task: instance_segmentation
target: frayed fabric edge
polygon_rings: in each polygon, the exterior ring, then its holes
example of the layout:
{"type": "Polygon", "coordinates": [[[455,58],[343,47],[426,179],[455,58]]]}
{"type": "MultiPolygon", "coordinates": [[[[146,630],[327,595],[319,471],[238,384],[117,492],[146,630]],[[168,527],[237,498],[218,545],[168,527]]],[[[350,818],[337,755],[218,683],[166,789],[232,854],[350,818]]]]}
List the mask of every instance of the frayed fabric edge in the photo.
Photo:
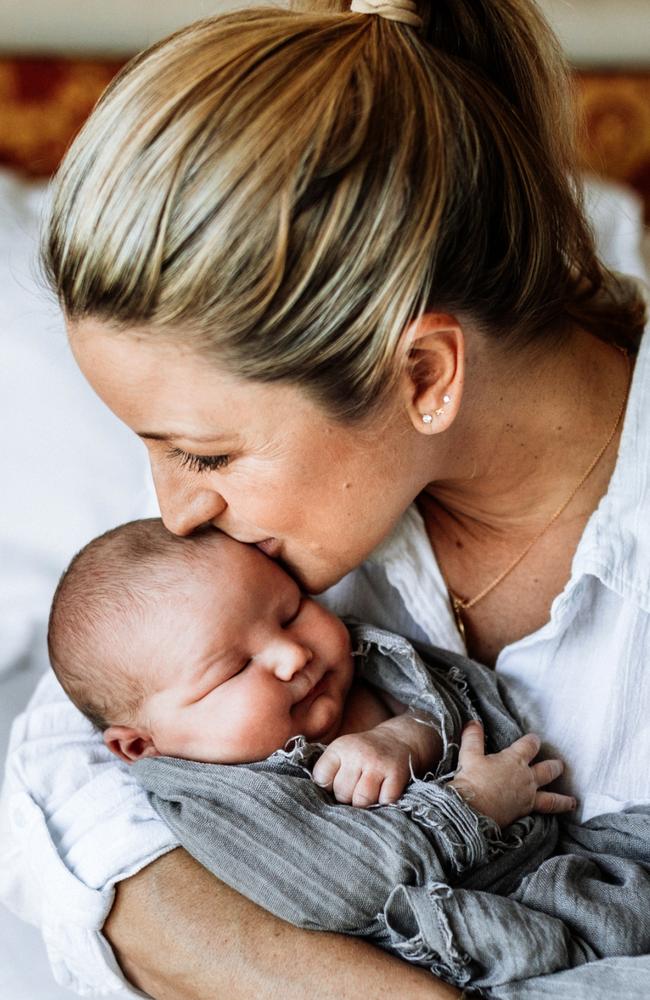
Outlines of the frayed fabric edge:
{"type": "MultiPolygon", "coordinates": [[[[411,713],[424,712],[431,718],[418,720],[436,729],[443,743],[441,758],[434,773],[436,780],[452,767],[459,745],[453,734],[460,732],[464,723],[471,720],[482,721],[471,700],[468,680],[458,667],[451,665],[444,669],[437,678],[437,684],[451,689],[463,708],[466,718],[462,719],[456,705],[454,713],[450,712],[451,706],[440,693],[424,689],[405,703],[411,713]]],[[[351,655],[365,660],[368,654],[373,648],[381,654],[393,659],[400,654],[408,656],[414,663],[420,661],[420,669],[425,671],[429,676],[429,670],[413,647],[404,640],[400,643],[397,639],[390,644],[382,642],[380,630],[373,630],[371,639],[355,633],[356,643],[351,655]]],[[[367,634],[370,628],[364,625],[363,630],[367,634]]]]}
{"type": "MultiPolygon", "coordinates": [[[[386,903],[382,916],[391,942],[391,949],[403,959],[427,968],[430,972],[443,980],[460,988],[468,985],[471,979],[471,958],[457,949],[451,929],[441,909],[435,907],[435,917],[441,940],[444,944],[445,955],[427,943],[419,923],[416,912],[409,900],[406,886],[396,886],[386,903]],[[413,935],[406,936],[391,921],[391,909],[400,897],[402,902],[409,910],[418,929],[413,935]]],[[[446,898],[453,892],[445,883],[431,883],[425,888],[434,908],[438,899],[446,898]]]]}
{"type": "Polygon", "coordinates": [[[391,806],[406,813],[422,828],[435,834],[437,844],[444,854],[444,863],[447,870],[453,870],[459,873],[484,863],[510,845],[502,840],[500,828],[494,821],[474,811],[463,799],[453,786],[438,780],[434,781],[414,778],[398,801],[391,806]]]}

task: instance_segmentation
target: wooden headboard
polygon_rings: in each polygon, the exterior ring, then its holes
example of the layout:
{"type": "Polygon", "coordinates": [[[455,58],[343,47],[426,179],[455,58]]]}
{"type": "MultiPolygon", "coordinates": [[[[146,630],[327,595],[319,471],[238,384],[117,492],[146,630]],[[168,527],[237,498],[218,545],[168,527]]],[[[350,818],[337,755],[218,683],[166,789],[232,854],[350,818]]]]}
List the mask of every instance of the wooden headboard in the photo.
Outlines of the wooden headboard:
{"type": "MultiPolygon", "coordinates": [[[[105,60],[8,57],[0,60],[0,164],[10,165],[31,176],[44,178],[54,170],[68,144],[88,114],[99,95],[122,64],[105,60]]],[[[646,209],[646,218],[650,222],[650,74],[649,70],[576,72],[578,99],[583,111],[585,127],[581,147],[583,165],[598,175],[630,185],[642,196],[646,209]]]]}

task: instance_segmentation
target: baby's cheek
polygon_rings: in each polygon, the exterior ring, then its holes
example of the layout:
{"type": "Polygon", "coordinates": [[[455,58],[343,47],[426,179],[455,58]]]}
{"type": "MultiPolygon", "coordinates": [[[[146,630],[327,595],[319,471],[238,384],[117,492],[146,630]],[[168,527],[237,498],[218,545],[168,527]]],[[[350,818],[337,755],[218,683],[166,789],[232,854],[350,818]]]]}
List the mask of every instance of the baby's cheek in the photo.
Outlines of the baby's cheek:
{"type": "Polygon", "coordinates": [[[242,714],[241,723],[238,728],[238,740],[243,759],[248,754],[248,759],[253,760],[263,759],[284,746],[289,739],[301,731],[289,714],[284,703],[276,704],[270,697],[252,705],[242,714]]]}
{"type": "Polygon", "coordinates": [[[338,698],[326,693],[317,698],[312,705],[305,726],[307,730],[304,734],[308,740],[313,741],[327,740],[328,742],[336,736],[340,730],[342,714],[342,704],[338,698]]]}

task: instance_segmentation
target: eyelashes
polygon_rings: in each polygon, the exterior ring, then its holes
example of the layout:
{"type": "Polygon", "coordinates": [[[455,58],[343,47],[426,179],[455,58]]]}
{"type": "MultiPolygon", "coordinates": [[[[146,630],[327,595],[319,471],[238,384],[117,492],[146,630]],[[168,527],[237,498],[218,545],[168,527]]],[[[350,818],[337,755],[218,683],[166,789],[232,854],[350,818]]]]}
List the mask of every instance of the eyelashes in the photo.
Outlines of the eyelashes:
{"type": "Polygon", "coordinates": [[[193,471],[198,472],[212,471],[225,468],[229,463],[230,459],[230,455],[204,456],[195,455],[176,448],[169,448],[169,455],[178,460],[181,466],[193,471]]]}

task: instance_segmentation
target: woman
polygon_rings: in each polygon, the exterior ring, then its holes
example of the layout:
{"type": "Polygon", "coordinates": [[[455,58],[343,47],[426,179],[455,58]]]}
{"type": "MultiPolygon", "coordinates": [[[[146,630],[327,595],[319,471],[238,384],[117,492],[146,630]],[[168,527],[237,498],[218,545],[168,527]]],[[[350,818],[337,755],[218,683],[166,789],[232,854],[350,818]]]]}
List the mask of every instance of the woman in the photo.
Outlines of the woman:
{"type": "MultiPolygon", "coordinates": [[[[566,76],[555,42],[535,8],[522,0],[369,3],[355,0],[352,14],[337,2],[309,5],[307,13],[252,9],[197,23],[136,59],[111,86],[69,153],[58,180],[44,251],[48,275],[66,314],[74,356],[98,394],[147,444],[165,524],[179,535],[209,523],[283,561],[303,585],[336,607],[416,639],[467,651],[508,676],[522,711],[568,765],[566,782],[587,816],[650,798],[643,762],[650,748],[642,711],[649,692],[641,667],[650,649],[646,472],[649,412],[646,345],[629,389],[645,311],[637,294],[598,263],[573,179],[573,151],[566,76]]],[[[457,996],[457,991],[350,939],[310,935],[282,924],[215,881],[181,852],[159,827],[146,853],[136,846],[139,828],[156,823],[127,781],[113,770],[110,791],[120,815],[138,814],[110,849],[111,867],[83,880],[104,895],[93,930],[94,968],[100,969],[101,927],[118,880],[118,895],[104,929],[129,980],[158,998],[457,996]]],[[[69,866],[83,879],[84,863],[75,867],[74,834],[60,821],[69,866]]],[[[84,847],[102,850],[100,824],[86,817],[84,847]]],[[[94,989],[116,983],[97,971],[94,989]]]]}

